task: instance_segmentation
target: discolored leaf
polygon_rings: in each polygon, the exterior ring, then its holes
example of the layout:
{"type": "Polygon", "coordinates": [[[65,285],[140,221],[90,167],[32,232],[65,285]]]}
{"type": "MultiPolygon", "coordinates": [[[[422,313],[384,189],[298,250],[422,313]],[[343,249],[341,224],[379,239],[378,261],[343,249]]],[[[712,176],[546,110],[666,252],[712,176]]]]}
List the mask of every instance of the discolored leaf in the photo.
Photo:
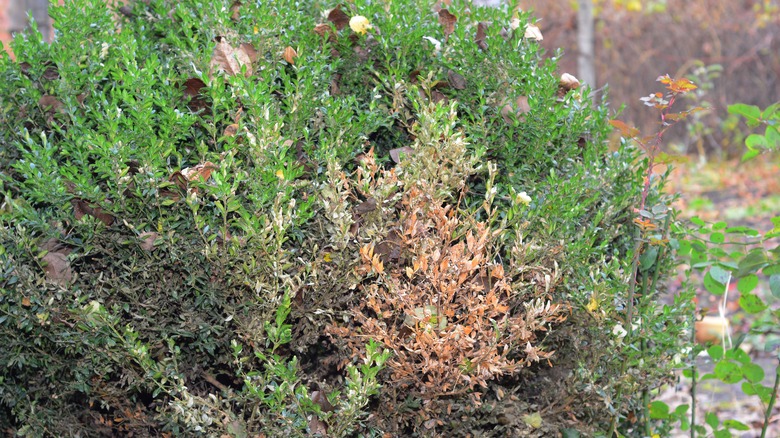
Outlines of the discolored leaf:
{"type": "Polygon", "coordinates": [[[154,245],[155,241],[159,234],[156,232],[142,232],[138,237],[140,241],[139,245],[143,250],[147,251],[151,251],[154,249],[154,245]]]}
{"type": "Polygon", "coordinates": [[[331,41],[336,38],[334,37],[332,28],[330,24],[320,23],[314,27],[313,31],[322,37],[327,37],[331,41]]]}
{"type": "Polygon", "coordinates": [[[213,51],[210,66],[210,71],[212,75],[217,71],[221,71],[229,76],[233,76],[241,74],[242,68],[246,69],[244,75],[248,78],[252,73],[252,63],[246,47],[233,48],[223,37],[217,44],[213,51]]]}
{"type": "Polygon", "coordinates": [[[639,135],[639,130],[636,128],[628,126],[626,123],[619,120],[610,120],[609,123],[614,127],[620,131],[622,136],[629,138],[633,138],[639,135]]]}
{"type": "Polygon", "coordinates": [[[236,135],[240,126],[236,123],[228,125],[224,130],[223,133],[224,138],[225,137],[232,137],[236,135]]]}
{"type": "Polygon", "coordinates": [[[458,73],[457,73],[452,70],[448,70],[448,73],[447,73],[449,85],[458,90],[462,90],[466,88],[466,81],[464,77],[458,73]]]}
{"type": "Polygon", "coordinates": [[[477,30],[475,38],[475,41],[480,50],[484,51],[488,50],[488,46],[486,42],[486,31],[489,23],[483,22],[479,22],[477,26],[477,30]]]}
{"type": "Polygon", "coordinates": [[[77,220],[81,219],[83,216],[88,215],[95,217],[107,226],[110,226],[114,221],[114,217],[104,211],[99,207],[91,207],[88,202],[78,198],[71,199],[71,204],[74,210],[74,215],[77,220]]]}
{"type": "Polygon", "coordinates": [[[340,9],[340,6],[337,6],[329,12],[327,20],[334,24],[337,30],[341,30],[348,26],[350,18],[347,14],[340,9]]]}
{"type": "Polygon", "coordinates": [[[514,104],[510,103],[505,104],[500,113],[504,121],[508,124],[513,124],[516,117],[521,122],[525,120],[524,115],[531,111],[527,96],[520,96],[515,99],[514,104]]]}
{"type": "Polygon", "coordinates": [[[232,3],[232,4],[230,8],[231,14],[231,20],[235,21],[239,21],[240,19],[241,5],[241,1],[237,0],[232,3]]]}
{"type": "Polygon", "coordinates": [[[410,155],[415,151],[409,146],[405,146],[400,148],[396,148],[389,151],[389,154],[392,160],[396,163],[400,163],[402,155],[403,153],[403,156],[410,155]]]}
{"type": "Polygon", "coordinates": [[[51,95],[43,95],[38,102],[39,105],[46,113],[51,114],[64,111],[64,105],[55,97],[51,95]]]}
{"type": "Polygon", "coordinates": [[[218,169],[218,166],[209,161],[199,164],[191,168],[186,168],[181,170],[181,174],[189,181],[193,181],[194,179],[199,177],[204,182],[210,178],[212,171],[218,169]]]}
{"type": "Polygon", "coordinates": [[[541,41],[543,40],[543,36],[539,28],[535,25],[530,24],[526,26],[524,33],[524,38],[532,40],[541,41]]]}
{"type": "Polygon", "coordinates": [[[323,412],[333,412],[334,408],[327,398],[326,394],[322,391],[312,391],[311,396],[311,401],[320,407],[323,412]]]}
{"type": "Polygon", "coordinates": [[[454,28],[457,21],[457,17],[448,11],[449,10],[444,8],[438,11],[439,22],[443,28],[443,31],[446,38],[454,32],[454,28]]]}
{"type": "Polygon", "coordinates": [[[377,202],[375,198],[370,198],[365,201],[361,202],[360,204],[356,206],[354,210],[356,214],[360,215],[364,215],[377,209],[377,202]]]}
{"type": "Polygon", "coordinates": [[[239,50],[244,52],[249,59],[252,64],[253,64],[257,61],[259,57],[259,53],[252,44],[248,43],[241,43],[239,46],[239,50]]]}
{"type": "Polygon", "coordinates": [[[290,46],[288,46],[284,49],[283,54],[283,59],[288,63],[292,65],[294,65],[294,60],[298,55],[296,51],[290,46]]]}
{"type": "Polygon", "coordinates": [[[565,90],[568,91],[574,90],[579,88],[581,84],[579,80],[574,76],[568,73],[562,74],[559,82],[559,86],[565,90]]]}
{"type": "Polygon", "coordinates": [[[59,75],[58,70],[56,66],[48,66],[42,75],[42,78],[51,81],[59,79],[59,75]]]}
{"type": "Polygon", "coordinates": [[[44,264],[43,268],[46,276],[50,280],[64,286],[71,282],[73,276],[70,265],[66,255],[58,252],[49,252],[41,259],[44,264]]]}
{"type": "Polygon", "coordinates": [[[202,88],[203,88],[207,85],[200,79],[196,78],[190,78],[184,82],[184,95],[188,97],[193,98],[197,96],[202,88]]]}

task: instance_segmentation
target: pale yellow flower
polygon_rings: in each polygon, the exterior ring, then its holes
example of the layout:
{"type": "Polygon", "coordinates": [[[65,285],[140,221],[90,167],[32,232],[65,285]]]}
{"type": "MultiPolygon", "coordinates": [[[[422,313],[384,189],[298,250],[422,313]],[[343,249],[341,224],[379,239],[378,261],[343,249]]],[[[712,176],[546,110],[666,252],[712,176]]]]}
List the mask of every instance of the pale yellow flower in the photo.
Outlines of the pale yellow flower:
{"type": "Polygon", "coordinates": [[[531,203],[532,199],[524,190],[523,192],[519,193],[516,198],[516,202],[521,203],[525,205],[527,205],[531,203]]]}
{"type": "Polygon", "coordinates": [[[349,24],[350,28],[356,33],[363,35],[369,30],[373,28],[372,26],[366,17],[359,15],[350,18],[349,24]]]}

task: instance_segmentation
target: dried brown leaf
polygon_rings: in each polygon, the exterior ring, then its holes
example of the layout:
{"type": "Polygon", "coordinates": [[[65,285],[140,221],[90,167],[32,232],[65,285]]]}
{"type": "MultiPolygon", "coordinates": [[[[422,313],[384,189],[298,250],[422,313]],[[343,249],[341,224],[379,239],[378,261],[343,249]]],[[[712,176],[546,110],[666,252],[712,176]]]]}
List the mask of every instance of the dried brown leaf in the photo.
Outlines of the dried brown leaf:
{"type": "Polygon", "coordinates": [[[475,41],[480,50],[485,51],[489,48],[486,42],[486,31],[488,26],[488,22],[479,22],[477,26],[477,30],[475,38],[475,41]]]}
{"type": "Polygon", "coordinates": [[[240,126],[236,123],[228,125],[224,130],[223,133],[224,138],[225,137],[232,137],[236,135],[240,126]]]}
{"type": "Polygon", "coordinates": [[[448,81],[449,85],[458,90],[462,90],[466,88],[466,81],[464,77],[458,73],[452,70],[448,70],[447,77],[448,75],[448,81]]]}
{"type": "Polygon", "coordinates": [[[225,39],[221,39],[214,48],[212,55],[210,66],[212,75],[217,71],[221,71],[229,76],[233,76],[241,74],[242,68],[246,68],[244,75],[248,78],[252,73],[252,63],[247,51],[243,48],[234,49],[225,39]]]}
{"type": "Polygon", "coordinates": [[[253,64],[257,61],[259,57],[259,53],[252,44],[248,43],[241,43],[239,46],[239,50],[244,52],[249,59],[252,64],[253,64]]]}
{"type": "Polygon", "coordinates": [[[43,267],[46,277],[50,280],[61,285],[65,285],[71,282],[73,276],[70,264],[65,254],[57,252],[49,252],[41,259],[44,263],[44,267],[43,267]]]}
{"type": "Polygon", "coordinates": [[[181,174],[189,181],[193,181],[194,179],[199,177],[204,182],[210,178],[212,171],[218,169],[218,166],[211,162],[207,161],[190,168],[186,168],[181,170],[181,174]]]}
{"type": "Polygon", "coordinates": [[[389,154],[392,160],[396,163],[400,163],[402,154],[405,156],[410,155],[415,151],[411,147],[405,146],[400,148],[396,148],[389,151],[389,154]]]}
{"type": "Polygon", "coordinates": [[[237,0],[232,3],[232,4],[230,8],[231,14],[231,20],[235,21],[239,21],[240,19],[241,7],[241,1],[237,0]]]}
{"type": "Polygon", "coordinates": [[[531,109],[528,100],[527,96],[520,96],[515,99],[514,105],[510,103],[505,104],[500,113],[502,117],[507,124],[513,124],[513,116],[519,120],[524,122],[524,114],[528,113],[531,109]]]}
{"type": "Polygon", "coordinates": [[[322,412],[330,412],[334,410],[334,408],[327,398],[326,394],[322,391],[312,391],[311,396],[311,401],[316,404],[320,406],[322,412]]]}
{"type": "Polygon", "coordinates": [[[51,81],[59,79],[59,75],[58,70],[56,66],[48,66],[42,75],[42,78],[51,81]]]}
{"type": "Polygon", "coordinates": [[[350,17],[340,9],[340,6],[337,6],[329,12],[327,19],[335,25],[337,30],[341,30],[345,28],[349,23],[350,17]]]}
{"type": "Polygon", "coordinates": [[[154,249],[154,245],[155,241],[159,234],[156,232],[144,232],[139,234],[140,246],[143,250],[147,251],[151,251],[154,249]]]}
{"type": "Polygon", "coordinates": [[[71,204],[74,210],[74,215],[77,220],[81,219],[83,216],[88,215],[95,217],[107,226],[109,226],[114,222],[114,218],[111,214],[107,213],[99,207],[92,207],[87,201],[77,198],[71,199],[71,204]]]}
{"type": "Polygon", "coordinates": [[[38,102],[39,106],[46,112],[49,114],[53,114],[59,112],[64,112],[64,104],[55,97],[51,95],[43,95],[38,102]]]}
{"type": "Polygon", "coordinates": [[[200,79],[196,78],[190,78],[184,82],[184,95],[188,97],[193,98],[197,96],[202,88],[203,88],[207,85],[200,79]]]}
{"type": "Polygon", "coordinates": [[[294,60],[298,55],[294,48],[290,47],[292,46],[288,46],[284,49],[283,54],[283,59],[288,63],[292,65],[294,65],[294,60]]]}
{"type": "Polygon", "coordinates": [[[451,13],[446,9],[442,8],[438,13],[439,17],[439,22],[443,28],[445,38],[454,32],[455,23],[457,22],[457,17],[451,13]]]}

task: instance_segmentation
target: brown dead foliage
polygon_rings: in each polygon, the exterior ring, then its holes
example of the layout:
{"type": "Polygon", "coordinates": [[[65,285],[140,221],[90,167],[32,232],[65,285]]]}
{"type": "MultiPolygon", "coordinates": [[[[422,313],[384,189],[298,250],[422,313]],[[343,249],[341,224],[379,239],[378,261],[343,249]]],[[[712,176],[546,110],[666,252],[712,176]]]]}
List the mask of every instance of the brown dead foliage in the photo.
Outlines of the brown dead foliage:
{"type": "MultiPolygon", "coordinates": [[[[401,393],[432,401],[446,397],[470,394],[478,402],[479,394],[472,391],[477,387],[486,388],[490,381],[500,376],[512,374],[531,363],[548,360],[553,354],[538,347],[538,333],[544,332],[550,323],[558,323],[565,319],[561,306],[539,299],[525,300],[523,305],[514,305],[516,292],[504,266],[491,255],[495,233],[483,222],[461,217],[457,208],[438,199],[424,181],[407,188],[394,209],[385,210],[384,234],[364,244],[359,250],[360,262],[355,271],[365,280],[358,286],[363,298],[351,312],[355,324],[342,326],[332,325],[326,330],[333,340],[352,352],[353,360],[361,357],[366,338],[375,339],[394,353],[387,363],[392,384],[401,393]]],[[[360,174],[368,173],[367,178],[373,190],[386,191],[396,180],[393,171],[378,170],[372,152],[363,158],[360,174]]],[[[424,408],[436,419],[436,402],[424,408]]],[[[372,201],[365,201],[356,208],[360,209],[372,201]]]]}

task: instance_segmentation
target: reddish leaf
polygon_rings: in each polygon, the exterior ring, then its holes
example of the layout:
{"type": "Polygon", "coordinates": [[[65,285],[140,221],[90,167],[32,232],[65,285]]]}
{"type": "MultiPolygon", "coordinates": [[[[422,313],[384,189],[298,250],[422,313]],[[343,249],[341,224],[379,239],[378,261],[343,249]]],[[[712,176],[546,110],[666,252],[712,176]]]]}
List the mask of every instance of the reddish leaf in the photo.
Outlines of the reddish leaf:
{"type": "Polygon", "coordinates": [[[83,216],[87,215],[95,217],[107,226],[110,226],[114,221],[114,217],[104,211],[99,207],[91,207],[88,202],[78,198],[71,199],[71,204],[74,210],[74,215],[77,220],[81,219],[83,216]]]}
{"type": "Polygon", "coordinates": [[[488,25],[486,22],[479,22],[477,26],[477,31],[475,41],[480,50],[485,51],[489,48],[486,42],[486,32],[488,25]]]}
{"type": "Polygon", "coordinates": [[[329,12],[327,19],[335,25],[337,30],[342,30],[348,25],[350,20],[349,16],[340,9],[340,6],[338,6],[329,12]]]}
{"type": "Polygon", "coordinates": [[[454,32],[455,23],[457,22],[457,17],[451,13],[446,9],[442,9],[438,11],[439,18],[439,22],[443,28],[445,38],[454,32]]]}
{"type": "Polygon", "coordinates": [[[154,248],[154,243],[157,237],[158,237],[158,233],[154,232],[142,232],[138,237],[140,241],[139,245],[143,250],[148,251],[152,251],[154,248]]]}
{"type": "Polygon", "coordinates": [[[240,126],[236,123],[228,125],[224,130],[223,133],[224,138],[225,137],[232,137],[236,135],[240,126]]]}
{"type": "Polygon", "coordinates": [[[181,173],[188,181],[192,181],[199,176],[204,182],[210,178],[211,172],[219,167],[214,164],[208,161],[190,168],[181,169],[181,173]]]}
{"type": "Polygon", "coordinates": [[[465,78],[461,75],[449,69],[447,74],[449,85],[458,90],[462,90],[466,88],[466,82],[465,78]]]}
{"type": "Polygon", "coordinates": [[[57,112],[64,112],[64,105],[55,97],[51,95],[43,95],[38,102],[39,106],[48,114],[53,114],[57,112]]]}
{"type": "Polygon", "coordinates": [[[193,98],[197,96],[202,88],[203,88],[207,85],[200,79],[196,78],[191,78],[184,82],[184,95],[188,97],[193,98]]]}
{"type": "Polygon", "coordinates": [[[49,252],[41,259],[44,263],[43,269],[48,279],[63,286],[69,283],[72,279],[72,273],[69,262],[67,259],[66,255],[58,252],[49,252]]]}
{"type": "Polygon", "coordinates": [[[515,99],[514,105],[510,103],[505,104],[500,111],[502,117],[507,124],[514,124],[513,118],[516,118],[521,121],[524,121],[524,114],[528,113],[531,109],[528,100],[528,96],[520,96],[515,99]]]}
{"type": "Polygon", "coordinates": [[[294,60],[298,55],[296,51],[290,46],[288,46],[284,49],[283,54],[283,59],[289,64],[294,65],[294,60]]]}
{"type": "Polygon", "coordinates": [[[248,78],[252,73],[252,62],[245,47],[234,48],[228,44],[224,38],[218,42],[213,51],[210,65],[212,76],[215,71],[221,71],[229,76],[233,76],[241,74],[242,68],[246,69],[244,74],[248,78]]]}
{"type": "Polygon", "coordinates": [[[639,135],[639,129],[632,127],[630,127],[625,123],[619,120],[610,120],[609,123],[614,127],[619,130],[624,137],[633,138],[639,135]]]}
{"type": "Polygon", "coordinates": [[[411,147],[405,146],[400,148],[396,148],[389,151],[389,154],[392,160],[396,163],[400,163],[402,155],[406,156],[411,155],[414,151],[411,147]]]}
{"type": "Polygon", "coordinates": [[[240,16],[241,2],[237,0],[232,3],[232,4],[230,8],[231,14],[231,20],[235,21],[239,21],[240,20],[240,16]]]}

